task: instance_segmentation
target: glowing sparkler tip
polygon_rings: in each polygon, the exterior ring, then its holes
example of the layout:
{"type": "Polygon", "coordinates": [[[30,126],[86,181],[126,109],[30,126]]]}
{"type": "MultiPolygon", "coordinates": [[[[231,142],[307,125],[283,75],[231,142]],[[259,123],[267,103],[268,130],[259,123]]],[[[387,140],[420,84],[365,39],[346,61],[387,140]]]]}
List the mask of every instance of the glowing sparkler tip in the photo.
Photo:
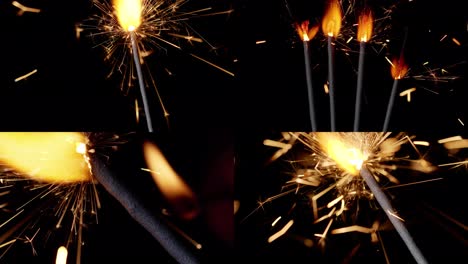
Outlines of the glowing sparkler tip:
{"type": "Polygon", "coordinates": [[[142,4],[142,0],[113,0],[116,15],[119,23],[124,30],[131,32],[136,30],[140,26],[141,22],[142,4]]]}
{"type": "Polygon", "coordinates": [[[341,26],[342,14],[340,5],[338,1],[336,0],[331,0],[326,13],[323,19],[322,24],[322,30],[327,36],[331,37],[338,36],[341,26]]]}

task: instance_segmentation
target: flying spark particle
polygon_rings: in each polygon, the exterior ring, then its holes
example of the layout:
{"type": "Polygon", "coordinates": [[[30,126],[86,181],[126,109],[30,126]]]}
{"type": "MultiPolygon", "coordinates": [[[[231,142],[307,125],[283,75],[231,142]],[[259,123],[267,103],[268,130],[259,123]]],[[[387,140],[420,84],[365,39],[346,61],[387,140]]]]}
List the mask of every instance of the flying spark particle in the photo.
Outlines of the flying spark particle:
{"type": "Polygon", "coordinates": [[[460,118],[456,119],[460,122],[463,127],[464,125],[464,124],[460,118]]]}
{"type": "Polygon", "coordinates": [[[442,144],[450,142],[457,141],[464,139],[462,137],[458,135],[459,136],[455,136],[442,139],[438,140],[438,143],[441,144],[442,144]]]}
{"type": "Polygon", "coordinates": [[[271,243],[277,239],[285,234],[291,227],[294,223],[293,219],[292,221],[291,219],[282,229],[268,238],[268,243],[271,243]]]}
{"type": "Polygon", "coordinates": [[[13,81],[18,82],[25,79],[34,74],[37,73],[37,69],[35,69],[30,72],[15,79],[15,80],[13,81]]]}
{"type": "Polygon", "coordinates": [[[410,102],[411,102],[411,93],[417,90],[416,89],[415,87],[412,88],[408,89],[400,93],[399,95],[402,97],[406,95],[407,97],[407,101],[410,102]]]}
{"type": "Polygon", "coordinates": [[[444,35],[440,40],[441,43],[447,36],[448,35],[444,35]]]}
{"type": "Polygon", "coordinates": [[[452,40],[456,45],[461,46],[461,44],[456,38],[452,38],[452,40]]]}
{"type": "Polygon", "coordinates": [[[16,1],[14,1],[13,0],[12,5],[20,9],[17,14],[20,16],[22,15],[26,12],[36,13],[40,13],[41,11],[41,10],[37,8],[33,8],[25,6],[20,3],[16,1]]]}
{"type": "Polygon", "coordinates": [[[266,40],[258,40],[260,41],[256,41],[256,43],[257,45],[266,43],[266,40]]]}
{"type": "Polygon", "coordinates": [[[275,226],[278,221],[283,217],[280,216],[270,225],[275,226]]]}

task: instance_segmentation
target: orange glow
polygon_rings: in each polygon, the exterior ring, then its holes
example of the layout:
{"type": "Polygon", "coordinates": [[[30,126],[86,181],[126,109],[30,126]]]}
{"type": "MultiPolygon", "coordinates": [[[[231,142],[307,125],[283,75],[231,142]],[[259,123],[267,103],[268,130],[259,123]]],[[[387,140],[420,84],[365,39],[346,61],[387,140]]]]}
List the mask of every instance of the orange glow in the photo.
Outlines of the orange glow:
{"type": "Polygon", "coordinates": [[[2,132],[0,135],[0,161],[10,166],[29,177],[37,181],[55,183],[66,183],[86,181],[91,179],[88,165],[84,157],[86,139],[84,135],[78,132],[2,132]]]}
{"type": "Polygon", "coordinates": [[[405,63],[403,57],[400,57],[400,59],[395,59],[392,61],[391,74],[394,79],[399,79],[403,78],[406,74],[408,70],[408,66],[405,63]]]}
{"type": "Polygon", "coordinates": [[[134,31],[141,25],[142,0],[113,0],[116,15],[120,24],[125,31],[134,31]]]}
{"type": "Polygon", "coordinates": [[[164,196],[179,215],[183,218],[188,220],[193,218],[198,214],[198,210],[195,196],[191,189],[173,169],[167,161],[159,149],[153,144],[149,142],[144,142],[144,156],[150,172],[155,182],[164,196]]]}
{"type": "Polygon", "coordinates": [[[322,32],[328,36],[334,37],[338,36],[341,27],[341,23],[342,17],[341,8],[338,1],[336,0],[331,0],[328,7],[327,11],[322,21],[322,32]]]}
{"type": "Polygon", "coordinates": [[[358,149],[348,145],[340,139],[336,133],[321,132],[316,134],[318,142],[319,142],[323,149],[329,156],[332,159],[336,162],[338,166],[347,172],[355,176],[359,175],[359,171],[361,168],[362,164],[366,158],[364,154],[358,149]]]}
{"type": "Polygon", "coordinates": [[[373,18],[372,13],[371,11],[367,9],[360,16],[358,22],[358,29],[357,36],[360,42],[367,42],[371,38],[373,27],[373,18]]]}
{"type": "Polygon", "coordinates": [[[309,28],[309,21],[304,21],[300,24],[297,23],[295,26],[298,34],[302,41],[309,41],[314,38],[318,31],[318,25],[312,26],[314,27],[309,28]]]}

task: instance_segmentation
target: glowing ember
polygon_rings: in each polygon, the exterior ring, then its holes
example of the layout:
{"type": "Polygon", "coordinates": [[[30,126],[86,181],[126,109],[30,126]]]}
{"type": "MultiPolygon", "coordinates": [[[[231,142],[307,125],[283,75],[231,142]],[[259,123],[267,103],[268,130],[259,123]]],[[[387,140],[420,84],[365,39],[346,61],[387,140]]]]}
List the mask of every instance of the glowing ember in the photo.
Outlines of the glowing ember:
{"type": "Polygon", "coordinates": [[[54,183],[65,183],[89,181],[91,177],[88,165],[83,155],[86,151],[86,145],[82,143],[87,141],[83,134],[76,132],[4,132],[0,134],[0,160],[35,180],[54,183]]]}
{"type": "Polygon", "coordinates": [[[342,17],[341,8],[338,1],[336,0],[331,0],[328,9],[322,22],[322,30],[327,36],[334,37],[338,36],[341,27],[341,23],[342,17]]]}

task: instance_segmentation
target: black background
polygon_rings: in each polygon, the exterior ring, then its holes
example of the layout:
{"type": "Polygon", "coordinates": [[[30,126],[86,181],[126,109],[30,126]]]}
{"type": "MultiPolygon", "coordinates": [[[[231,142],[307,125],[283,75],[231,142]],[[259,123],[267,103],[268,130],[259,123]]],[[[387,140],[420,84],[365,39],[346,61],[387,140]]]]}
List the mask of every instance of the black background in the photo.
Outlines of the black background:
{"type": "MultiPolygon", "coordinates": [[[[291,0],[287,2],[282,0],[259,0],[213,1],[188,1],[187,10],[213,5],[215,11],[234,8],[233,14],[193,19],[190,24],[217,48],[213,49],[203,45],[184,43],[182,51],[169,48],[165,51],[157,51],[146,59],[170,114],[170,129],[152,93],[152,114],[157,132],[152,136],[165,151],[173,165],[200,194],[219,189],[217,183],[232,189],[231,152],[236,144],[236,193],[244,193],[248,203],[255,203],[258,194],[278,186],[273,181],[270,187],[263,186],[261,165],[266,152],[260,142],[273,131],[310,130],[303,61],[302,44],[291,24],[306,19],[318,22],[323,14],[324,1],[291,0]],[[232,77],[191,57],[190,52],[236,73],[232,77]],[[210,184],[214,178],[221,182],[210,184]],[[264,45],[255,43],[265,39],[264,45]]],[[[90,1],[20,1],[25,5],[42,9],[40,14],[26,13],[18,17],[17,10],[8,0],[0,4],[0,21],[3,27],[0,47],[2,51],[0,82],[0,126],[3,131],[146,131],[142,116],[139,124],[135,121],[134,100],[139,96],[135,85],[126,97],[119,89],[121,76],[106,77],[112,67],[103,60],[105,52],[83,33],[79,41],[75,36],[75,26],[97,12],[90,1]],[[14,79],[34,69],[39,71],[25,80],[16,83],[14,79]]],[[[389,129],[421,133],[435,138],[467,133],[458,120],[466,121],[467,15],[462,2],[453,0],[433,3],[417,1],[366,1],[381,12],[380,7],[396,4],[397,8],[389,21],[393,27],[382,38],[391,40],[388,50],[366,57],[362,130],[381,130],[393,80],[389,75],[389,66],[383,56],[399,55],[405,28],[409,31],[404,53],[411,69],[409,77],[401,81],[399,92],[411,87],[418,88],[410,104],[402,96],[396,98],[389,129]],[[450,75],[459,77],[449,82],[418,81],[410,77],[422,73],[421,66],[426,60],[435,68],[461,63],[456,67],[448,69],[450,75]],[[451,36],[462,42],[460,47],[450,41],[451,36]],[[447,40],[439,41],[447,33],[447,40]]],[[[89,243],[84,249],[86,264],[101,258],[113,260],[125,257],[149,257],[168,262],[172,261],[151,237],[131,219],[113,199],[103,192],[104,205],[99,226],[90,228],[89,243]]],[[[352,128],[358,44],[351,41],[349,56],[345,56],[343,51],[336,51],[337,130],[348,131],[352,128]]],[[[320,130],[329,130],[328,99],[321,89],[327,78],[325,39],[320,31],[311,42],[314,87],[319,95],[316,110],[320,130]]],[[[210,245],[208,252],[218,252],[223,256],[229,246],[217,242],[231,238],[231,206],[210,219],[226,220],[223,235],[197,234],[210,245]]],[[[141,155],[134,154],[140,146],[141,138],[127,150],[121,152],[122,165],[141,162],[141,155]]],[[[193,231],[216,226],[206,218],[187,225],[193,231]]],[[[237,249],[255,249],[255,242],[265,237],[252,235],[250,242],[237,249]]],[[[460,185],[448,185],[444,194],[461,194],[460,185]]],[[[439,191],[427,188],[428,196],[439,191]]],[[[223,198],[230,197],[230,191],[225,191],[223,198]]],[[[136,168],[128,166],[129,172],[136,168]]]]}

